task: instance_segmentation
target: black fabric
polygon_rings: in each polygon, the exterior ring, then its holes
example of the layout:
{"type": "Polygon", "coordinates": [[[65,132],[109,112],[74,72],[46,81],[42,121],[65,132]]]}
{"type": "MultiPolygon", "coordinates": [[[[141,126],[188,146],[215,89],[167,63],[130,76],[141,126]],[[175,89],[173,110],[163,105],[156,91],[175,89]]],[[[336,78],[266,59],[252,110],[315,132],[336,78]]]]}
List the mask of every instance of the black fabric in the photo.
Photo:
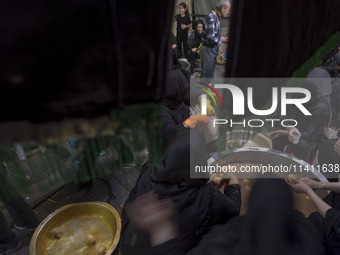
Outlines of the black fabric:
{"type": "Polygon", "coordinates": [[[202,35],[197,32],[197,30],[195,30],[195,31],[191,33],[187,43],[188,50],[190,50],[194,48],[198,48],[202,42],[202,35]]]}
{"type": "Polygon", "coordinates": [[[181,57],[182,55],[182,48],[185,56],[186,55],[187,49],[188,33],[184,32],[180,33],[177,33],[177,46],[181,57]]]}
{"type": "Polygon", "coordinates": [[[0,81],[2,85],[2,96],[7,99],[0,102],[0,121],[23,120],[38,122],[56,121],[66,118],[90,118],[109,115],[111,108],[135,103],[162,101],[165,94],[165,77],[168,39],[173,11],[173,0],[160,1],[152,0],[144,2],[136,1],[100,0],[69,1],[63,0],[46,2],[37,0],[28,1],[20,0],[16,1],[6,0],[0,2],[0,81]]]}
{"type": "Polygon", "coordinates": [[[184,18],[179,15],[181,14],[177,14],[175,17],[175,19],[177,23],[176,30],[177,28],[177,35],[176,33],[177,39],[177,46],[180,54],[182,54],[182,48],[186,56],[187,47],[188,35],[188,28],[184,29],[181,28],[181,24],[188,25],[192,24],[191,23],[191,20],[188,14],[185,14],[184,18]],[[183,44],[183,48],[182,46],[183,44]]]}
{"type": "Polygon", "coordinates": [[[1,211],[0,212],[0,225],[1,229],[0,236],[0,252],[4,249],[11,247],[12,247],[18,243],[18,240],[14,232],[11,231],[9,227],[5,217],[1,211]]]}
{"type": "Polygon", "coordinates": [[[287,184],[283,180],[277,179],[259,179],[254,186],[250,199],[247,215],[235,217],[223,225],[216,225],[212,227],[208,234],[205,235],[197,246],[187,253],[183,249],[181,254],[175,245],[176,239],[170,241],[156,247],[154,254],[171,255],[171,247],[178,254],[196,255],[201,254],[207,254],[218,255],[222,254],[245,255],[251,255],[274,254],[282,255],[293,254],[302,254],[307,255],[311,254],[320,255],[325,254],[322,239],[317,230],[300,212],[291,209],[292,205],[292,196],[287,184]]]}
{"type": "Polygon", "coordinates": [[[311,214],[308,218],[318,229],[320,233],[323,237],[325,242],[327,253],[327,254],[332,255],[338,255],[340,252],[340,211],[336,209],[332,208],[328,210],[327,211],[324,219],[318,212],[316,212],[311,214]]]}
{"type": "Polygon", "coordinates": [[[290,107],[287,110],[287,117],[298,120],[298,125],[296,126],[299,130],[301,134],[301,139],[309,141],[315,141],[320,146],[322,139],[323,128],[328,125],[329,113],[329,107],[327,102],[325,98],[320,91],[318,87],[313,80],[308,79],[303,82],[300,87],[305,88],[309,90],[311,94],[311,99],[306,103],[304,105],[313,116],[305,116],[302,112],[297,110],[290,107]]]}
{"type": "Polygon", "coordinates": [[[340,66],[340,53],[338,48],[338,51],[329,59],[324,63],[323,63],[319,66],[321,67],[328,71],[331,77],[334,78],[339,78],[340,76],[340,71],[338,67],[336,66],[340,66]]]}
{"type": "Polygon", "coordinates": [[[191,64],[190,69],[190,70],[192,74],[195,68],[195,61],[198,56],[197,50],[196,52],[192,52],[192,49],[195,48],[199,48],[202,42],[202,35],[197,32],[197,30],[195,30],[195,31],[191,33],[187,43],[187,58],[190,64],[191,64]]]}
{"type": "MultiPolygon", "coordinates": [[[[214,224],[222,223],[226,222],[229,218],[238,214],[240,207],[240,189],[239,185],[231,185],[225,195],[224,195],[207,183],[209,175],[204,173],[199,179],[194,179],[190,178],[190,160],[196,165],[206,165],[206,154],[204,137],[201,131],[182,127],[176,135],[169,145],[164,156],[164,165],[146,170],[139,179],[136,187],[133,191],[133,199],[153,190],[158,194],[160,199],[171,198],[175,207],[178,212],[178,218],[180,229],[180,238],[181,248],[187,251],[197,244],[202,235],[214,224]]],[[[125,210],[123,208],[122,219],[121,248],[122,254],[150,254],[149,239],[148,235],[134,228],[127,217],[125,210]],[[130,243],[135,237],[135,243],[130,243]]]]}
{"type": "Polygon", "coordinates": [[[307,140],[300,138],[299,142],[296,144],[291,143],[288,139],[288,136],[282,136],[280,137],[272,140],[273,149],[275,150],[284,151],[286,146],[294,153],[294,156],[305,161],[311,164],[316,154],[316,152],[318,148],[317,142],[313,140],[307,140]]]}
{"type": "MultiPolygon", "coordinates": [[[[320,166],[329,164],[333,164],[336,162],[340,162],[340,157],[334,150],[334,146],[337,139],[324,139],[319,149],[318,158],[318,163],[320,166]]],[[[337,180],[338,180],[339,174],[337,173],[330,173],[327,168],[327,170],[321,170],[326,172],[324,174],[326,178],[333,178],[337,180]]]]}
{"type": "Polygon", "coordinates": [[[178,15],[175,15],[175,19],[177,23],[176,30],[177,28],[177,34],[180,33],[188,33],[189,28],[183,29],[181,27],[182,24],[186,25],[190,25],[192,23],[190,18],[188,14],[185,14],[184,18],[183,16],[182,18],[180,14],[176,14],[178,15]]]}
{"type": "Polygon", "coordinates": [[[162,114],[162,129],[163,147],[166,148],[169,141],[173,136],[175,134],[178,127],[183,126],[183,122],[190,117],[190,111],[189,107],[190,101],[190,86],[188,81],[183,72],[183,68],[176,68],[168,71],[166,81],[166,99],[164,100],[164,104],[162,114]]]}
{"type": "Polygon", "coordinates": [[[183,122],[188,118],[190,117],[190,108],[183,103],[181,103],[177,105],[164,105],[163,107],[162,118],[162,129],[163,147],[166,148],[169,142],[173,136],[177,133],[177,129],[182,126],[183,126],[183,122]]]}
{"type": "Polygon", "coordinates": [[[190,64],[190,70],[191,76],[194,72],[195,68],[195,61],[198,56],[197,52],[193,52],[190,50],[188,50],[187,53],[187,57],[188,61],[190,64]]]}
{"type": "Polygon", "coordinates": [[[340,252],[340,211],[336,209],[330,209],[326,212],[324,225],[325,227],[325,231],[326,243],[328,251],[331,255],[339,254],[340,252]]]}
{"type": "Polygon", "coordinates": [[[178,60],[180,55],[177,46],[177,40],[171,31],[170,36],[168,50],[167,71],[174,69],[181,68],[181,65],[178,60]],[[175,43],[176,47],[174,50],[172,47],[175,43]]]}
{"type": "Polygon", "coordinates": [[[321,66],[329,65],[326,63],[331,59],[339,52],[340,44],[338,45],[323,57],[320,63],[320,67],[321,66]]]}
{"type": "Polygon", "coordinates": [[[182,68],[176,68],[178,69],[174,69],[167,72],[166,83],[166,95],[165,104],[167,105],[169,101],[174,102],[172,103],[178,104],[182,102],[189,106],[190,104],[190,85],[188,80],[184,73],[182,68]]]}
{"type": "Polygon", "coordinates": [[[264,0],[254,1],[250,0],[234,1],[232,7],[234,15],[231,15],[231,24],[229,36],[228,51],[228,57],[226,71],[226,77],[290,77],[296,69],[300,67],[307,59],[315,53],[318,48],[340,29],[340,20],[338,16],[340,9],[340,2],[331,0],[304,0],[300,1],[288,0],[271,1],[270,3],[264,0]]]}
{"type": "MultiPolygon", "coordinates": [[[[304,104],[305,108],[313,115],[305,115],[294,107],[296,106],[290,105],[287,108],[287,119],[294,119],[298,121],[296,128],[301,132],[301,136],[298,144],[293,144],[289,142],[287,136],[283,136],[273,140],[273,149],[283,150],[284,146],[288,144],[289,148],[293,150],[295,155],[301,159],[309,162],[314,159],[316,151],[320,146],[322,142],[324,127],[328,126],[330,115],[329,105],[325,98],[320,91],[318,87],[313,79],[305,79],[300,86],[300,87],[308,89],[311,93],[311,98],[308,102],[304,104]]],[[[293,96],[299,96],[299,93],[293,96]]]]}
{"type": "Polygon", "coordinates": [[[181,255],[185,254],[181,246],[181,243],[179,238],[174,238],[176,239],[169,240],[169,241],[162,244],[156,246],[152,248],[152,254],[158,255],[181,255]]]}

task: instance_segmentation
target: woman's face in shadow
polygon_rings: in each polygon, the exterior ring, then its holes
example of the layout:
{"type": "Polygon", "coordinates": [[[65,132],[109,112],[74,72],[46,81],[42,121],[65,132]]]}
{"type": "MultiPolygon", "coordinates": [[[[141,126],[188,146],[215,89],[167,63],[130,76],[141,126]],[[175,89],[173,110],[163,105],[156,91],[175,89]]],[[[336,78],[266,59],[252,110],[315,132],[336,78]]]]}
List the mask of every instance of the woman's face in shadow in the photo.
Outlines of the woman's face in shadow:
{"type": "Polygon", "coordinates": [[[198,24],[197,27],[197,32],[200,34],[202,34],[203,28],[203,24],[198,24]]]}

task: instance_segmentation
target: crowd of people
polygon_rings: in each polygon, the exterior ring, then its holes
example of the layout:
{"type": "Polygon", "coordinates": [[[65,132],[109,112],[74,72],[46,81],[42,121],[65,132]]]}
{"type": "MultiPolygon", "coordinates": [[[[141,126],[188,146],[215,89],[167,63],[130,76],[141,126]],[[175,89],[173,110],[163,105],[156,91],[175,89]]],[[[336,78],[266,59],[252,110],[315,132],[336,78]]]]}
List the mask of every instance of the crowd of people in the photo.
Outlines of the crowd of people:
{"type": "Polygon", "coordinates": [[[222,36],[221,18],[226,18],[230,10],[231,6],[230,2],[226,0],[223,1],[217,1],[216,8],[210,12],[208,16],[203,20],[197,20],[196,22],[192,22],[189,15],[186,4],[183,2],[179,4],[179,14],[175,15],[174,22],[177,22],[176,27],[176,38],[171,32],[171,40],[170,38],[172,48],[178,58],[186,58],[190,64],[190,72],[192,76],[196,68],[200,65],[201,77],[204,78],[212,78],[214,74],[215,64],[219,48],[222,43],[228,43],[228,37],[222,36]],[[194,30],[189,34],[189,29],[194,27],[194,30]]]}
{"type": "MultiPolygon", "coordinates": [[[[335,162],[337,155],[330,156],[330,152],[336,141],[336,138],[331,139],[325,134],[325,130],[332,128],[336,130],[340,127],[339,122],[338,109],[340,104],[338,100],[339,94],[338,90],[340,73],[340,47],[338,46],[325,56],[318,67],[316,67],[309,73],[304,81],[299,86],[306,89],[311,92],[311,99],[304,105],[311,115],[307,116],[293,109],[287,109],[287,116],[292,119],[298,119],[298,125],[294,128],[280,129],[270,132],[269,136],[272,140],[274,149],[287,152],[292,153],[297,157],[311,164],[318,162],[321,164],[335,162]],[[294,142],[294,133],[301,137],[297,143],[294,142]]],[[[297,94],[292,97],[300,96],[297,94]]]]}
{"type": "MultiPolygon", "coordinates": [[[[120,246],[122,254],[283,254],[340,254],[340,182],[320,182],[307,178],[292,177],[289,182],[274,175],[269,175],[256,181],[250,195],[247,214],[240,216],[241,192],[240,180],[235,175],[229,175],[227,179],[215,180],[205,173],[200,178],[194,179],[189,176],[194,165],[207,166],[207,145],[202,131],[195,127],[197,123],[207,124],[209,120],[203,114],[191,115],[189,102],[200,97],[190,92],[190,75],[180,67],[177,59],[183,55],[171,51],[167,79],[167,93],[162,114],[163,128],[164,159],[162,165],[156,166],[144,165],[137,182],[125,204],[122,214],[122,229],[120,246]],[[293,192],[305,194],[318,210],[306,218],[304,214],[293,207],[293,192]],[[323,189],[331,191],[323,200],[316,194],[315,189],[323,189]]],[[[324,59],[320,66],[312,70],[300,86],[311,92],[311,99],[304,105],[311,114],[310,116],[301,115],[296,111],[288,109],[287,117],[299,120],[298,126],[274,131],[268,134],[273,141],[274,149],[291,152],[297,157],[313,164],[324,140],[324,129],[334,122],[335,110],[331,101],[333,95],[325,92],[313,78],[330,77],[338,77],[340,68],[338,60],[339,53],[335,52],[324,59]],[[296,135],[300,138],[296,142],[296,135]]],[[[220,19],[227,16],[231,6],[229,1],[217,1],[216,9],[211,12],[204,21],[196,20],[196,30],[190,35],[185,47],[181,45],[188,38],[182,34],[191,22],[186,16],[186,6],[179,4],[180,14],[176,16],[177,21],[181,18],[188,21],[183,27],[177,25],[177,42],[172,38],[171,49],[187,47],[183,54],[188,58],[191,64],[195,64],[195,59],[204,53],[203,78],[212,78],[219,44],[229,40],[221,35],[220,19]]],[[[334,163],[340,162],[340,138],[333,143],[334,163]]],[[[338,84],[334,81],[333,88],[338,84]]],[[[295,94],[296,99],[301,95],[295,94]]],[[[191,74],[195,68],[191,67],[191,74]]]]}
{"type": "MultiPolygon", "coordinates": [[[[213,180],[208,173],[201,173],[200,178],[192,178],[190,174],[195,166],[207,166],[208,154],[209,149],[203,133],[196,125],[209,123],[209,117],[200,114],[192,115],[189,102],[199,101],[199,94],[190,93],[190,76],[195,70],[196,60],[199,58],[203,67],[202,78],[213,78],[216,59],[220,44],[228,42],[228,38],[222,36],[221,19],[227,16],[231,7],[229,0],[217,0],[216,7],[204,20],[191,21],[185,2],[178,5],[179,13],[173,18],[177,23],[177,35],[170,34],[167,68],[166,93],[162,114],[162,135],[164,151],[163,164],[156,166],[150,165],[148,160],[143,166],[135,186],[131,191],[121,214],[122,222],[120,241],[120,250],[122,255],[139,254],[170,254],[174,255],[191,254],[308,254],[340,254],[340,182],[320,182],[307,178],[292,177],[290,183],[273,175],[257,180],[252,189],[246,215],[240,215],[241,203],[241,189],[240,180],[234,175],[230,174],[227,179],[213,180]],[[293,207],[293,196],[291,191],[306,194],[317,210],[307,218],[293,207]],[[180,57],[186,57],[191,65],[189,71],[182,69],[179,61],[180,57]],[[317,189],[329,190],[329,193],[323,200],[315,193],[317,189]],[[189,36],[189,29],[194,26],[194,30],[189,36]]],[[[311,91],[311,98],[305,105],[312,116],[305,116],[296,111],[288,109],[288,118],[299,120],[297,127],[272,131],[269,135],[273,142],[273,149],[291,152],[300,159],[312,164],[318,156],[320,161],[328,159],[331,152],[333,163],[340,163],[340,138],[324,143],[324,128],[338,123],[340,88],[337,79],[332,80],[330,94],[324,93],[313,78],[340,78],[340,46],[323,59],[319,66],[312,70],[301,86],[311,91]],[[300,140],[295,141],[297,134],[300,140]]],[[[39,225],[39,221],[33,211],[7,180],[5,165],[0,164],[0,197],[12,217],[17,228],[32,231],[39,225]]],[[[21,243],[9,227],[4,217],[0,212],[0,255],[19,248],[21,243]]]]}
{"type": "MultiPolygon", "coordinates": [[[[257,180],[250,195],[247,215],[240,216],[241,194],[241,188],[238,178],[232,175],[220,181],[210,180],[208,173],[202,173],[201,178],[195,179],[190,177],[191,168],[196,165],[207,165],[207,156],[206,145],[203,133],[198,129],[182,124],[176,124],[172,133],[162,133],[168,138],[164,155],[164,163],[159,166],[150,166],[146,163],[134,188],[125,204],[122,215],[121,254],[260,254],[338,254],[340,250],[340,234],[339,230],[340,218],[340,182],[318,182],[308,178],[302,178],[292,177],[293,183],[284,180],[273,175],[269,175],[257,180]],[[318,210],[307,218],[300,212],[293,208],[293,198],[291,190],[298,193],[305,193],[318,210]],[[315,189],[325,189],[332,192],[323,200],[315,193],[315,189]]],[[[340,161],[340,138],[333,148],[340,161]]]]}
{"type": "MultiPolygon", "coordinates": [[[[164,155],[164,163],[159,166],[150,166],[146,163],[134,188],[125,204],[122,215],[121,254],[267,254],[339,254],[340,250],[340,182],[320,182],[307,178],[292,177],[289,182],[270,174],[258,179],[253,187],[250,195],[247,214],[239,216],[241,201],[241,186],[237,177],[230,175],[228,179],[216,180],[209,180],[209,174],[205,173],[198,179],[189,178],[193,165],[207,165],[207,155],[204,136],[201,130],[184,125],[177,125],[173,133],[169,135],[164,155]],[[293,196],[291,191],[306,194],[317,210],[307,218],[299,211],[293,208],[293,196]],[[328,196],[322,199],[316,194],[315,189],[322,189],[331,191],[328,196]]],[[[332,149],[340,161],[340,138],[332,149]]]]}

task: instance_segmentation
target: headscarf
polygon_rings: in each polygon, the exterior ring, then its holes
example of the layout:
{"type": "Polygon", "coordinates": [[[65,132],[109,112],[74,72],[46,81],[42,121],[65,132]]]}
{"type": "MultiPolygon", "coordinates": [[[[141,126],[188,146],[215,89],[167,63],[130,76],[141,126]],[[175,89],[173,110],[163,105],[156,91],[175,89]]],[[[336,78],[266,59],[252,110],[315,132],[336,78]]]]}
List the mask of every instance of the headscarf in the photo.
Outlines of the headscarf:
{"type": "MultiPolygon", "coordinates": [[[[197,31],[197,28],[196,28],[194,32],[195,32],[195,37],[200,40],[202,39],[202,35],[203,31],[201,34],[197,31]]],[[[202,24],[203,26],[203,21],[202,20],[198,20],[196,24],[196,27],[198,24],[202,24]]]]}
{"type": "Polygon", "coordinates": [[[164,101],[165,105],[172,106],[176,106],[183,102],[188,106],[190,105],[190,87],[189,83],[180,68],[176,69],[173,69],[169,71],[168,71],[166,79],[166,98],[164,101]]]}
{"type": "Polygon", "coordinates": [[[152,188],[155,192],[159,194],[160,198],[172,198],[175,207],[179,213],[179,220],[182,232],[181,236],[188,234],[193,230],[198,229],[204,220],[207,214],[210,201],[211,190],[208,183],[209,175],[207,172],[201,176],[203,178],[190,178],[190,171],[194,171],[194,166],[206,166],[207,162],[206,147],[203,133],[197,129],[191,129],[182,127],[173,138],[168,147],[165,153],[164,160],[164,165],[153,169],[150,176],[152,188]]]}

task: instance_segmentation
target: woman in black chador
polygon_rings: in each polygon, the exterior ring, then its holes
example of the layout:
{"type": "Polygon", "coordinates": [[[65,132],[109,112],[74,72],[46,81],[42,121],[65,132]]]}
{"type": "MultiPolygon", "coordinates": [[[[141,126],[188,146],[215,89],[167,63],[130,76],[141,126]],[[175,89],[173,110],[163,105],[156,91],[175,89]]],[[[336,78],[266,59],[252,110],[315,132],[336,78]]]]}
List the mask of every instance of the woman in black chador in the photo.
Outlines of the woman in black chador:
{"type": "Polygon", "coordinates": [[[179,227],[179,235],[180,244],[185,252],[196,246],[202,235],[206,233],[214,224],[225,223],[231,218],[239,214],[241,202],[240,187],[236,178],[230,179],[229,183],[225,188],[224,194],[208,183],[209,179],[209,174],[205,173],[199,178],[190,178],[190,170],[194,172],[194,166],[203,166],[207,165],[206,149],[204,137],[203,133],[199,130],[186,128],[183,126],[171,140],[164,154],[164,164],[157,167],[146,167],[142,171],[134,189],[131,192],[122,212],[122,216],[121,251],[123,255],[128,254],[151,254],[150,239],[148,234],[135,228],[133,224],[128,217],[126,211],[126,206],[132,201],[150,191],[155,191],[158,195],[159,199],[171,198],[175,208],[178,213],[179,227]]]}

